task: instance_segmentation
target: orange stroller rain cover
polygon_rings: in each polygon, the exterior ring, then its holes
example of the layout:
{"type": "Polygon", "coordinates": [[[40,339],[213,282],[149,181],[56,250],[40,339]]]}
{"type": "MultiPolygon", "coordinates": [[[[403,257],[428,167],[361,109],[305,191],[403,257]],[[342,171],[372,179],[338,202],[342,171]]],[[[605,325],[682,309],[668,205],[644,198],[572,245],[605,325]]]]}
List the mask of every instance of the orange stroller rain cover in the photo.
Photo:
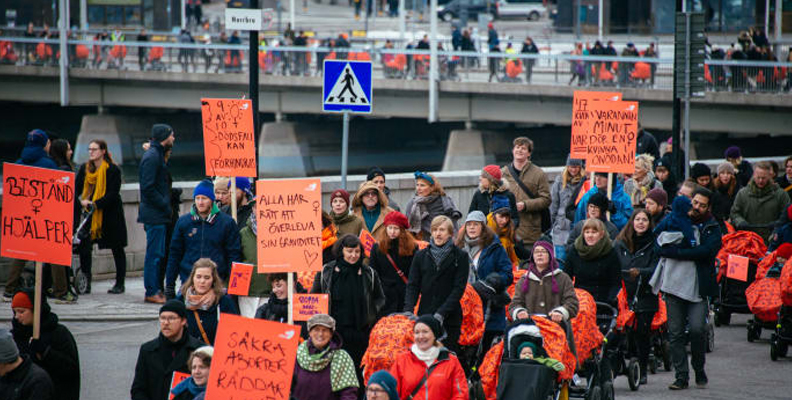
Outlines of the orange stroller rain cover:
{"type": "Polygon", "coordinates": [[[381,319],[377,322],[371,332],[368,347],[362,358],[361,364],[364,368],[364,378],[366,383],[374,372],[381,370],[388,370],[394,362],[396,357],[403,352],[409,350],[414,341],[414,335],[413,331],[414,323],[406,315],[396,314],[381,319]]]}
{"type": "Polygon", "coordinates": [[[726,271],[728,264],[728,258],[729,254],[734,254],[750,258],[751,262],[756,263],[763,258],[766,252],[767,248],[763,240],[758,234],[748,231],[739,231],[722,236],[722,242],[723,246],[717,254],[717,258],[720,262],[720,266],[717,278],[719,282],[726,271]]]}

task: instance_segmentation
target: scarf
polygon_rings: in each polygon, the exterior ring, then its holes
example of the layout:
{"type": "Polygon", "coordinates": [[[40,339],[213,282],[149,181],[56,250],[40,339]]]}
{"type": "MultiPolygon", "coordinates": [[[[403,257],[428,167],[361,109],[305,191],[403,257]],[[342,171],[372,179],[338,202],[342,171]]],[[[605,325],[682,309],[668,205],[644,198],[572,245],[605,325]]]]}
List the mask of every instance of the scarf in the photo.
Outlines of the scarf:
{"type": "Polygon", "coordinates": [[[471,239],[465,234],[465,249],[472,261],[476,255],[483,249],[480,242],[480,238],[471,239]]]}
{"type": "Polygon", "coordinates": [[[432,365],[437,359],[439,355],[440,350],[440,346],[432,346],[428,351],[423,351],[418,348],[417,344],[413,343],[411,347],[411,351],[417,358],[425,363],[428,367],[432,365]]]}
{"type": "Polygon", "coordinates": [[[642,235],[638,235],[635,231],[632,238],[633,246],[632,252],[634,253],[642,249],[650,243],[654,241],[654,236],[648,231],[642,235]]]}
{"type": "Polygon", "coordinates": [[[201,295],[195,292],[194,287],[190,287],[187,291],[184,297],[185,305],[188,310],[196,310],[200,309],[205,311],[212,307],[217,299],[215,292],[211,290],[205,294],[201,295]]]}
{"type": "Polygon", "coordinates": [[[332,246],[336,243],[337,239],[337,228],[332,224],[322,229],[322,249],[324,250],[332,246]]]}
{"type": "Polygon", "coordinates": [[[336,214],[332,211],[329,213],[332,219],[335,226],[337,227],[345,224],[356,218],[354,215],[350,214],[348,210],[346,210],[340,214],[336,214]]]}
{"type": "MultiPolygon", "coordinates": [[[[553,294],[557,294],[559,291],[554,272],[556,267],[556,262],[554,258],[550,261],[550,265],[541,272],[539,272],[534,262],[529,262],[528,267],[528,274],[533,273],[541,281],[545,276],[549,274],[551,275],[552,291],[553,294]]],[[[525,294],[527,294],[529,290],[529,282],[530,278],[526,275],[524,280],[522,289],[525,294]]]]}
{"type": "Polygon", "coordinates": [[[330,375],[331,391],[336,392],[349,387],[359,387],[356,376],[354,363],[347,352],[332,348],[332,343],[328,345],[325,349],[312,355],[309,350],[310,340],[299,344],[297,351],[297,361],[300,367],[305,370],[311,372],[318,372],[324,370],[330,364],[330,375]]]}
{"type": "Polygon", "coordinates": [[[436,245],[433,239],[430,238],[429,242],[430,254],[436,265],[439,268],[441,264],[447,257],[453,248],[453,244],[451,239],[449,238],[447,242],[441,246],[436,245]]]}
{"type": "Polygon", "coordinates": [[[428,218],[429,214],[427,209],[427,205],[435,201],[438,197],[438,195],[434,194],[427,196],[420,196],[416,195],[414,198],[414,204],[408,216],[410,228],[408,230],[416,234],[421,232],[421,222],[426,218],[428,218]]]}
{"type": "Polygon", "coordinates": [[[336,266],[333,270],[332,280],[330,290],[331,307],[338,326],[352,327],[356,329],[361,329],[365,328],[368,322],[367,302],[364,296],[364,283],[362,267],[363,254],[355,264],[349,264],[343,257],[339,257],[336,262],[336,266]]]}
{"type": "MultiPolygon", "coordinates": [[[[101,165],[93,173],[89,171],[88,165],[86,163],[85,173],[86,175],[81,198],[85,200],[89,199],[94,203],[105,196],[107,187],[106,174],[109,165],[104,159],[101,165]]],[[[91,225],[91,237],[93,241],[102,237],[103,209],[95,208],[92,218],[91,225]]]]}
{"type": "Polygon", "coordinates": [[[192,377],[188,378],[180,383],[173,389],[170,391],[173,395],[177,396],[186,391],[188,391],[193,397],[198,395],[206,390],[206,385],[200,386],[196,385],[192,377]]]}
{"type": "Polygon", "coordinates": [[[644,177],[639,181],[638,181],[633,178],[632,179],[635,185],[631,194],[630,195],[632,204],[640,204],[645,198],[648,192],[653,188],[653,184],[655,179],[654,174],[649,170],[644,177]]]}
{"type": "Polygon", "coordinates": [[[574,245],[575,248],[582,259],[588,261],[602,257],[612,250],[612,243],[607,233],[605,233],[601,239],[593,246],[587,245],[584,239],[584,235],[582,234],[575,240],[574,245]]]}
{"type": "Polygon", "coordinates": [[[249,226],[254,236],[257,236],[257,224],[255,212],[251,212],[249,219],[249,226]]]}
{"type": "Polygon", "coordinates": [[[369,232],[373,232],[374,227],[380,216],[381,208],[379,204],[377,204],[374,209],[370,211],[364,206],[361,207],[361,213],[364,219],[364,221],[369,232]]]}

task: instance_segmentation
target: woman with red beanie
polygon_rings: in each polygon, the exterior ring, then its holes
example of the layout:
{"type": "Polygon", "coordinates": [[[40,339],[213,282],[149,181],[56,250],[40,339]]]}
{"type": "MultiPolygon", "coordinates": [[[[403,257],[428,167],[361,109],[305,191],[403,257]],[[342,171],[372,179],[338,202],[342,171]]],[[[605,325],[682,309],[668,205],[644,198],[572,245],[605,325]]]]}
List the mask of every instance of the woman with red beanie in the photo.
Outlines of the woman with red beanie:
{"type": "Polygon", "coordinates": [[[364,227],[363,220],[359,218],[349,211],[350,205],[350,195],[345,189],[337,189],[331,193],[330,200],[331,209],[329,213],[333,223],[337,229],[337,237],[339,238],[346,234],[350,234],[355,236],[359,236],[361,231],[364,227]]]}
{"type": "Polygon", "coordinates": [[[380,276],[386,299],[385,305],[381,311],[381,316],[386,316],[392,313],[400,312],[403,308],[409,272],[413,258],[418,249],[417,243],[412,235],[408,230],[409,224],[406,216],[397,211],[392,211],[386,215],[383,223],[384,229],[379,230],[375,238],[377,242],[371,250],[369,264],[380,276]]]}
{"type": "Polygon", "coordinates": [[[516,200],[514,195],[510,190],[508,182],[502,179],[502,174],[500,168],[496,165],[487,165],[482,170],[478,187],[473,196],[469,209],[469,213],[477,210],[483,212],[485,216],[496,209],[492,203],[505,203],[509,205],[511,219],[515,227],[519,225],[519,213],[516,207],[516,200]]]}

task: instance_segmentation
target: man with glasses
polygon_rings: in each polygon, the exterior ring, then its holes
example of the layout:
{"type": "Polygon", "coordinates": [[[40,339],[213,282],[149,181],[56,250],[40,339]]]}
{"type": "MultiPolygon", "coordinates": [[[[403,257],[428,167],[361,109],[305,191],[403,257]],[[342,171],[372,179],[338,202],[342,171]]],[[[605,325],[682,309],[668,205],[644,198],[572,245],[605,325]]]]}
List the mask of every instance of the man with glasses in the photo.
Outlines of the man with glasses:
{"type": "Polygon", "coordinates": [[[387,196],[379,189],[378,185],[371,181],[366,181],[361,184],[352,201],[352,211],[360,220],[364,221],[364,226],[375,238],[380,230],[385,229],[384,222],[386,215],[395,210],[389,206],[389,201],[387,196]]]}
{"type": "Polygon", "coordinates": [[[667,307],[671,357],[675,371],[675,380],[668,388],[672,390],[681,390],[688,388],[689,368],[686,347],[688,336],[691,346],[691,361],[695,374],[696,386],[704,388],[708,382],[704,369],[707,331],[706,322],[708,311],[708,298],[718,294],[714,262],[716,255],[721,247],[721,231],[718,223],[710,213],[712,192],[702,187],[697,187],[692,195],[692,208],[688,213],[698,240],[695,246],[688,246],[680,244],[664,244],[660,249],[660,256],[666,259],[665,263],[661,259],[662,277],[660,286],[654,289],[663,291],[667,307]],[[666,285],[666,283],[679,282],[681,276],[690,284],[666,285]],[[695,267],[695,272],[685,269],[695,267]],[[685,331],[689,327],[689,336],[685,331]]]}
{"type": "Polygon", "coordinates": [[[187,320],[185,304],[177,300],[170,300],[160,308],[159,315],[160,333],[158,337],[146,343],[141,346],[135,370],[135,374],[131,388],[131,400],[158,400],[167,399],[170,391],[170,385],[174,372],[190,373],[187,364],[188,357],[196,349],[204,345],[200,340],[189,335],[186,331],[187,320]]]}

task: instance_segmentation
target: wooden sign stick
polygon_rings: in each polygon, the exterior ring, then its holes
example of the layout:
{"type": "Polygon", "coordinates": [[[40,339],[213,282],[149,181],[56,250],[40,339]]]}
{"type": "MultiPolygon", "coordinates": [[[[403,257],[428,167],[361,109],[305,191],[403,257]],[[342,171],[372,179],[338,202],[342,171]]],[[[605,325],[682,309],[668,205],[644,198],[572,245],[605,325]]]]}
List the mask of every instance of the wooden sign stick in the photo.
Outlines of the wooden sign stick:
{"type": "Polygon", "coordinates": [[[32,339],[40,339],[41,317],[42,293],[43,269],[43,262],[35,262],[35,281],[34,304],[34,311],[33,332],[32,339]]]}
{"type": "Polygon", "coordinates": [[[288,324],[293,324],[293,312],[294,290],[294,273],[289,272],[291,273],[287,273],[287,281],[288,303],[288,324]]]}
{"type": "Polygon", "coordinates": [[[231,204],[231,216],[236,223],[237,219],[237,206],[236,185],[236,181],[235,177],[230,177],[231,189],[230,188],[231,204]]]}
{"type": "MultiPolygon", "coordinates": [[[[613,173],[608,173],[607,193],[607,197],[609,201],[610,201],[612,197],[613,183],[612,181],[613,177],[613,173]]],[[[607,220],[609,221],[611,220],[611,216],[610,211],[607,211],[606,216],[607,214],[607,220]]]]}

